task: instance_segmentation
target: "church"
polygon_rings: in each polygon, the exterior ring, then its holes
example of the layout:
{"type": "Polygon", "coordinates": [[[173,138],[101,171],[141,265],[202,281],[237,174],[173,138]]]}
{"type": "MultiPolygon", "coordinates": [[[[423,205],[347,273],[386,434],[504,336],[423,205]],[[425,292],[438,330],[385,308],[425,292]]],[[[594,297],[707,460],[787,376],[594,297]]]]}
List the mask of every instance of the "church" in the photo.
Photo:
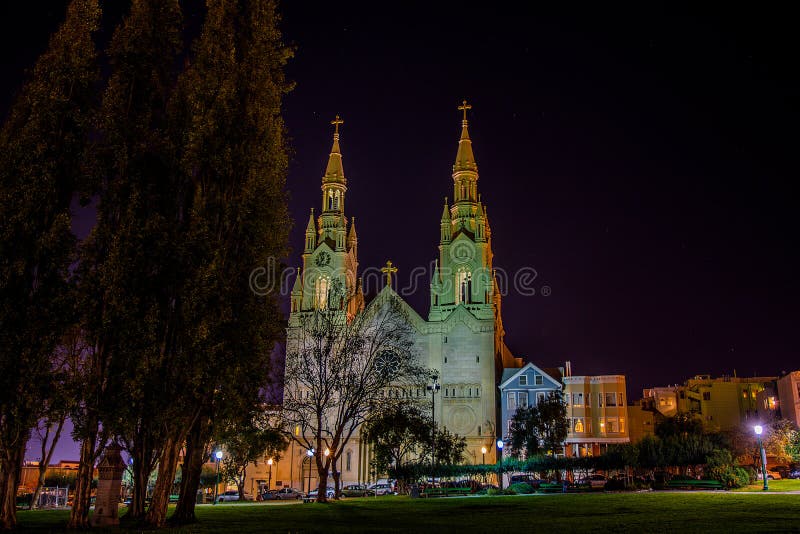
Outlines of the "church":
{"type": "MultiPolygon", "coordinates": [[[[504,433],[498,426],[499,402],[497,386],[504,368],[522,368],[522,360],[514,357],[504,342],[501,297],[493,268],[492,233],[487,211],[478,191],[478,172],[468,128],[467,112],[471,107],[465,100],[459,108],[462,113],[461,130],[452,171],[453,188],[452,203],[445,199],[440,222],[440,239],[430,289],[430,307],[425,318],[403,301],[391,286],[391,274],[395,271],[390,262],[382,269],[388,281],[373,302],[366,302],[359,273],[358,240],[354,216],[349,218],[346,208],[347,184],[344,168],[339,129],[343,121],[337,116],[334,122],[333,142],[321,185],[321,203],[318,215],[311,209],[306,229],[301,265],[291,293],[291,308],[286,338],[291,339],[293,329],[300,329],[300,319],[306,312],[331,307],[330,295],[345,294],[350,296],[341,307],[350,317],[388,297],[400,300],[412,325],[422,364],[436,372],[440,388],[435,398],[434,415],[436,426],[465,437],[468,443],[464,458],[468,463],[496,462],[494,441],[504,433]]],[[[305,450],[295,444],[290,446],[271,475],[272,487],[303,488],[306,477],[313,488],[305,450]]],[[[343,484],[370,482],[369,468],[370,452],[368,445],[356,435],[348,443],[337,469],[341,471],[343,484]]]]}

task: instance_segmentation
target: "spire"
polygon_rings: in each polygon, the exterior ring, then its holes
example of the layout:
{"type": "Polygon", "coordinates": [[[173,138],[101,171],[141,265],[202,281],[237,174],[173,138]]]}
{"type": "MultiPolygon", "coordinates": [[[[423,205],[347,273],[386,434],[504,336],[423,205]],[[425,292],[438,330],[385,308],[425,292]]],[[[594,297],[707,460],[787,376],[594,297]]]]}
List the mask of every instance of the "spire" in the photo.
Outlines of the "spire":
{"type": "Polygon", "coordinates": [[[308,222],[306,230],[306,234],[312,234],[310,235],[316,234],[316,227],[314,217],[314,208],[311,208],[308,222]]]}
{"type": "Polygon", "coordinates": [[[477,172],[477,165],[474,156],[468,130],[467,111],[473,107],[468,104],[466,100],[462,100],[462,105],[458,107],[458,110],[463,111],[462,130],[455,162],[453,168],[453,172],[464,171],[472,171],[477,172]]]}
{"type": "Polygon", "coordinates": [[[451,220],[450,211],[448,203],[448,198],[446,197],[445,196],[443,210],[441,221],[442,222],[450,222],[451,220]]]}
{"type": "Polygon", "coordinates": [[[348,248],[351,248],[353,244],[357,244],[357,235],[355,225],[355,216],[353,216],[352,219],[350,228],[347,239],[348,248]]]}
{"type": "Polygon", "coordinates": [[[346,184],[343,167],[341,150],[339,144],[339,126],[345,122],[338,115],[331,123],[335,128],[333,139],[333,143],[329,157],[329,159],[323,179],[323,183],[334,182],[346,184]]]}
{"type": "Polygon", "coordinates": [[[293,287],[292,291],[292,295],[298,295],[302,293],[302,289],[303,285],[302,280],[302,270],[299,268],[297,268],[296,273],[297,273],[295,281],[293,287]]]}

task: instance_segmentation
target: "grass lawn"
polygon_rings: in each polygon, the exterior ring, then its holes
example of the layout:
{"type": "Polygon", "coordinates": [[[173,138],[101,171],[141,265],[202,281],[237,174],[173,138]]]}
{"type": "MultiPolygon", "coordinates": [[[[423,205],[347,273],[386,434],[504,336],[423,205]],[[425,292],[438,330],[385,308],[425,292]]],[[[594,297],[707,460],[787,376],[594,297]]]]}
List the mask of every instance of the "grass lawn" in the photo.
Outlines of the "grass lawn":
{"type": "MultiPolygon", "coordinates": [[[[770,492],[795,491],[800,491],[800,479],[783,479],[779,480],[768,480],[768,487],[770,492]]],[[[759,483],[742,488],[734,491],[747,492],[756,492],[760,491],[763,492],[763,482],[759,482],[759,483]]]]}
{"type": "MultiPolygon", "coordinates": [[[[587,531],[642,532],[800,532],[800,494],[778,495],[736,492],[657,492],[626,494],[582,494],[424,499],[412,500],[404,496],[395,497],[350,499],[325,505],[315,504],[276,505],[257,503],[247,506],[198,506],[199,524],[170,532],[193,533],[218,532],[281,532],[285,533],[314,532],[334,533],[345,532],[491,532],[583,532],[587,531]]],[[[58,531],[68,516],[66,511],[24,511],[19,513],[21,531],[58,531]]]]}

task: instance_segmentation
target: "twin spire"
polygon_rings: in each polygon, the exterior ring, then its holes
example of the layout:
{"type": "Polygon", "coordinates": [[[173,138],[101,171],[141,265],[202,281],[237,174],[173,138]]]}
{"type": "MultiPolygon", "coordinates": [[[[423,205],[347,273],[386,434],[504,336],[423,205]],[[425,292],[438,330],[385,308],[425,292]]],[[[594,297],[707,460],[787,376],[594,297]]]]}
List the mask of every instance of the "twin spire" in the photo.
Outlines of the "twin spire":
{"type": "Polygon", "coordinates": [[[331,151],[323,180],[323,183],[334,182],[346,184],[346,179],[344,175],[341,150],[339,144],[339,126],[345,122],[337,114],[335,118],[331,123],[335,128],[333,136],[333,143],[331,151]]]}
{"type": "Polygon", "coordinates": [[[473,107],[463,99],[462,105],[458,107],[458,111],[463,111],[462,130],[455,162],[453,169],[454,174],[460,171],[470,171],[477,172],[477,168],[468,131],[467,111],[473,107]]]}

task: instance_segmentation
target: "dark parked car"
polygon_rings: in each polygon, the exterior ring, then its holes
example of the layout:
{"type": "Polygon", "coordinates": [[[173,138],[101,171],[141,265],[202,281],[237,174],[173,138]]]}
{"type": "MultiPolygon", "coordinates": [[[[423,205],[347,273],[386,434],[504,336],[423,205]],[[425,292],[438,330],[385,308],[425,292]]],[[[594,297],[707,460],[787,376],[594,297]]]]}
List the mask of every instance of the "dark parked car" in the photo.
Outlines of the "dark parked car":
{"type": "Polygon", "coordinates": [[[262,495],[262,499],[267,500],[292,500],[301,499],[303,496],[301,492],[292,488],[287,487],[279,490],[271,490],[262,495]]]}
{"type": "Polygon", "coordinates": [[[358,497],[373,496],[375,495],[374,491],[368,489],[366,485],[356,484],[348,485],[343,488],[341,492],[343,496],[348,497],[358,497]]]}
{"type": "Polygon", "coordinates": [[[592,488],[604,488],[606,484],[607,480],[605,476],[597,474],[594,474],[577,481],[577,485],[588,485],[592,488]]]}
{"type": "Polygon", "coordinates": [[[788,472],[786,478],[793,479],[800,479],[800,467],[799,469],[795,469],[788,472]]]}

